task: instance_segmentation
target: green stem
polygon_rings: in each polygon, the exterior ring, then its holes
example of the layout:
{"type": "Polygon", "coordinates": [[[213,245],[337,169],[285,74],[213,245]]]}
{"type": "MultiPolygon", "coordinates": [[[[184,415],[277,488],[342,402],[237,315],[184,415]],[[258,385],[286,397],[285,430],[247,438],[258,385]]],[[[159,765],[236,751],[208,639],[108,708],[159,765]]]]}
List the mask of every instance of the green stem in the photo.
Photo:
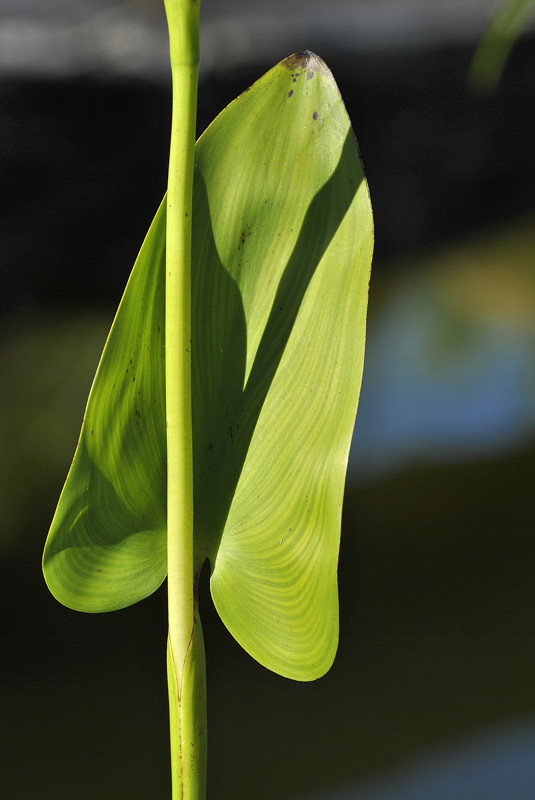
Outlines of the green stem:
{"type": "Polygon", "coordinates": [[[187,655],[182,677],[182,695],[178,697],[178,682],[169,639],[167,656],[170,720],[171,760],[173,800],[202,800],[206,793],[206,757],[207,753],[206,728],[206,682],[204,645],[201,624],[196,609],[194,632],[187,655]]]}
{"type": "Polygon", "coordinates": [[[204,795],[205,747],[200,745],[199,731],[204,729],[205,692],[201,625],[195,623],[193,560],[193,488],[191,390],[191,232],[193,172],[199,56],[199,22],[200,0],[165,0],[169,32],[173,93],[173,107],[167,200],[166,275],[166,319],[165,323],[168,508],[168,604],[169,613],[168,672],[171,732],[173,800],[200,800],[204,795]]]}

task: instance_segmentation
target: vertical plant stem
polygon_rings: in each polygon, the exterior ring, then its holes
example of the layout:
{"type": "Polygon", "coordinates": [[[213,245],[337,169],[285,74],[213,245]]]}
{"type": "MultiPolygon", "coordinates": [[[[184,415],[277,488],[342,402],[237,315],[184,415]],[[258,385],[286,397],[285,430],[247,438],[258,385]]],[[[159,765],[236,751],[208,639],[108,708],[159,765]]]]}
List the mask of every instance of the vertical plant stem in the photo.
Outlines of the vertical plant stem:
{"type": "Polygon", "coordinates": [[[170,711],[173,800],[200,800],[204,795],[205,749],[203,745],[205,693],[201,626],[195,622],[193,559],[193,492],[191,396],[191,228],[193,171],[199,56],[199,22],[200,0],[165,0],[169,32],[173,93],[173,107],[167,201],[166,278],[166,319],[165,323],[168,508],[168,603],[169,612],[168,673],[170,711]]]}

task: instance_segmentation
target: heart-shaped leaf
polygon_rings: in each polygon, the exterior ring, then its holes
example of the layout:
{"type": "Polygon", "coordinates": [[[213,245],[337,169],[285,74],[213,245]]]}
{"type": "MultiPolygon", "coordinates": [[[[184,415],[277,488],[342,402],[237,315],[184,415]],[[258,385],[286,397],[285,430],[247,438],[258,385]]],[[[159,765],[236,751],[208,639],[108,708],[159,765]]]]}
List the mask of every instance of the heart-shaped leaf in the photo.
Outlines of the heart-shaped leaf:
{"type": "MultiPolygon", "coordinates": [[[[194,188],[192,289],[192,385],[196,570],[208,556],[212,564],[211,593],[224,623],[248,652],[268,668],[304,681],[322,675],[332,663],[338,640],[337,563],[345,470],[362,374],[368,284],[373,234],[370,202],[354,137],[334,79],[321,60],[309,52],[286,58],[222,112],[197,143],[194,188]]],[[[163,353],[160,332],[164,311],[164,210],[160,210],[141,250],[97,372],[76,456],[58,507],[45,552],[45,574],[52,590],[63,603],[85,610],[102,610],[129,604],[156,589],[165,573],[165,426],[163,412],[163,353]],[[151,424],[143,428],[141,403],[152,409],[151,424]]]]}

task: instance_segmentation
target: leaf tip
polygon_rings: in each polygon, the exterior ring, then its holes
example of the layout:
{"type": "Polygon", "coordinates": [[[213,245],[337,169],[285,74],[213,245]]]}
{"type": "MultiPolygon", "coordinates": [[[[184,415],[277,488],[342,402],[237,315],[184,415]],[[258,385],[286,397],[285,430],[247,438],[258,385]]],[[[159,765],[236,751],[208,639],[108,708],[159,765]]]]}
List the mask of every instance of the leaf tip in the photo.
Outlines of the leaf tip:
{"type": "Polygon", "coordinates": [[[315,72],[326,75],[331,75],[330,70],[321,58],[311,51],[305,50],[293,54],[283,60],[282,64],[292,71],[296,70],[300,72],[306,70],[307,79],[311,79],[315,72]]]}

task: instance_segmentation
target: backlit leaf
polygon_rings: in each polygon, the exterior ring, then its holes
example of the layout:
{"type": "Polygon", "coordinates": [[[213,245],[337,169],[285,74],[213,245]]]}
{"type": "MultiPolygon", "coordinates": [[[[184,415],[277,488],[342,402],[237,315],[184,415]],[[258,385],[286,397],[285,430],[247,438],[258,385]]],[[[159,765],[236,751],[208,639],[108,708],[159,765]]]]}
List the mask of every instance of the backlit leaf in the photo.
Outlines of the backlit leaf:
{"type": "Polygon", "coordinates": [[[45,578],[51,591],[60,602],[77,610],[92,612],[114,610],[136,602],[154,591],[166,577],[166,475],[164,322],[165,207],[162,203],[144,242],[109,334],[91,391],[76,453],[54,517],[45,548],[43,562],[45,578]]]}
{"type": "Polygon", "coordinates": [[[333,661],[338,639],[337,564],[344,479],[363,366],[365,320],[372,245],[372,221],[369,197],[350,123],[332,75],[320,59],[305,52],[280,63],[224,111],[201,138],[196,149],[192,354],[194,365],[194,471],[196,540],[199,557],[207,553],[212,563],[211,591],[218,612],[238,642],[265,666],[295,679],[312,679],[324,673],[333,661]]]}
{"type": "MultiPolygon", "coordinates": [[[[307,680],[323,675],[333,660],[338,638],[337,563],[345,472],[363,365],[366,306],[373,234],[369,196],[349,120],[332,76],[321,60],[307,51],[281,62],[222,112],[197,143],[194,188],[192,289],[192,383],[196,570],[210,558],[212,598],[226,626],[249,653],[267,667],[292,678],[307,680]]],[[[52,590],[63,603],[89,612],[128,605],[155,590],[165,575],[165,439],[163,350],[165,209],[161,208],[147,236],[114,323],[92,390],[77,453],[58,507],[45,552],[45,575],[52,590]]]]}

